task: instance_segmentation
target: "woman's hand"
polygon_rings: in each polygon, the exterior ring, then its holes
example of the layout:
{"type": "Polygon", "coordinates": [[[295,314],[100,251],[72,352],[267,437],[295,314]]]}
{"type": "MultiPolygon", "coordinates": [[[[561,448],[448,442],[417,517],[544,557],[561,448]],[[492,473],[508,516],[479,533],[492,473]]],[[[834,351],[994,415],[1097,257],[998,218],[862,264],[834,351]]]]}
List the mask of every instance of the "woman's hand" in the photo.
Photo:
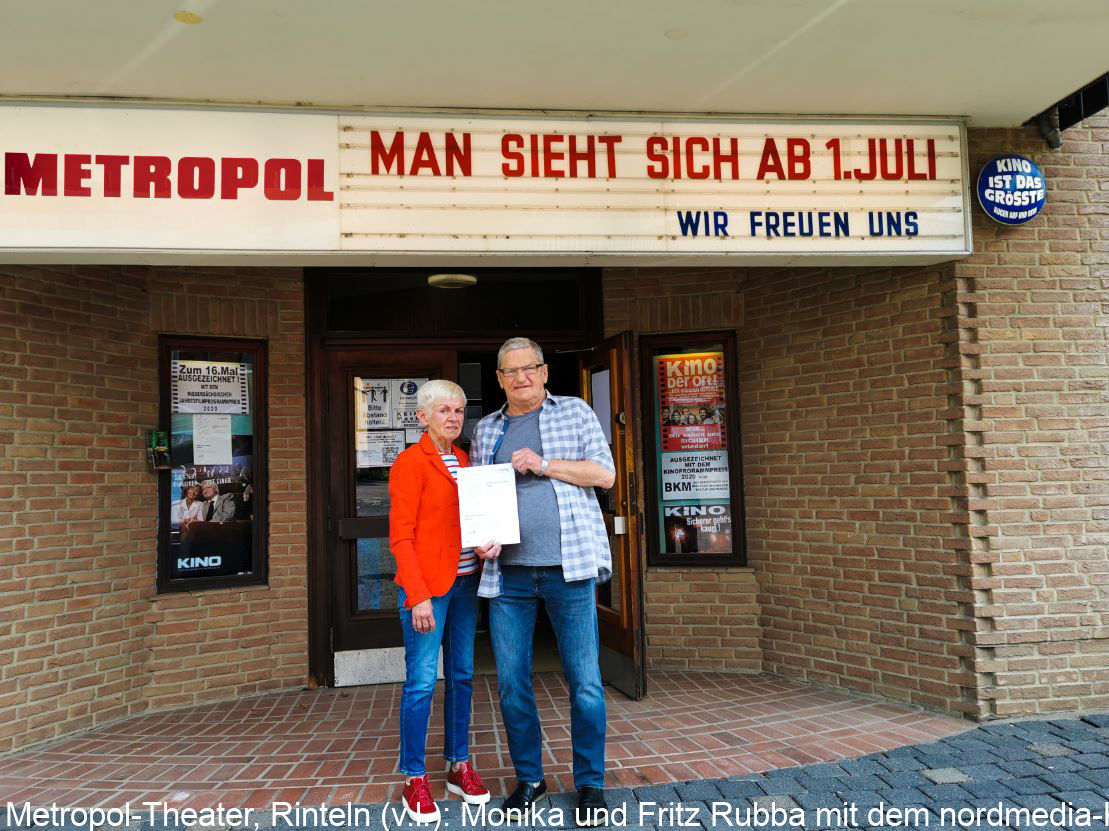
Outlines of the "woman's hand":
{"type": "Polygon", "coordinates": [[[413,606],[411,612],[413,629],[418,633],[429,633],[435,631],[435,622],[432,603],[430,598],[413,606]]]}
{"type": "Polygon", "coordinates": [[[484,547],[480,546],[475,546],[474,551],[480,559],[487,560],[496,559],[501,552],[502,547],[501,544],[495,541],[489,541],[484,547]]]}

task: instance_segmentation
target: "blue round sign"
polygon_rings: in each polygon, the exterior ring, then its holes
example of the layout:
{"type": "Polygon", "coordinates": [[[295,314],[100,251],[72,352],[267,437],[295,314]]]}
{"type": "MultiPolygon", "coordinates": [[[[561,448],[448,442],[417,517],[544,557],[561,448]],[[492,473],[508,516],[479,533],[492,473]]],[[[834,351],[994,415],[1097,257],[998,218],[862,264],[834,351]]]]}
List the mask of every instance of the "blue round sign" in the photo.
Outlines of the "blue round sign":
{"type": "Polygon", "coordinates": [[[1010,154],[996,157],[984,166],[978,178],[977,187],[979,203],[988,216],[998,222],[1008,225],[1020,225],[1028,222],[1038,215],[1046,202],[1046,183],[1043,174],[1034,162],[1022,156],[1010,154]]]}

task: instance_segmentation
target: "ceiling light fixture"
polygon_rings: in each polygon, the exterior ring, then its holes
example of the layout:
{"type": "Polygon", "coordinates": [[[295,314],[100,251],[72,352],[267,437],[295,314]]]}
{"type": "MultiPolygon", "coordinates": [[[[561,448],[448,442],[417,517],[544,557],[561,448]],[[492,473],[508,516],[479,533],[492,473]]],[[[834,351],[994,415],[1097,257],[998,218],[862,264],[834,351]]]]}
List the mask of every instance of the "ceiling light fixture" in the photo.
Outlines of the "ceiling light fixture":
{"type": "Polygon", "coordinates": [[[475,275],[460,273],[438,273],[428,276],[427,281],[428,285],[432,287],[447,289],[452,289],[469,287],[477,284],[478,279],[475,275]]]}
{"type": "Polygon", "coordinates": [[[203,19],[200,15],[190,11],[180,10],[173,15],[173,19],[180,23],[193,25],[201,23],[203,19]]]}

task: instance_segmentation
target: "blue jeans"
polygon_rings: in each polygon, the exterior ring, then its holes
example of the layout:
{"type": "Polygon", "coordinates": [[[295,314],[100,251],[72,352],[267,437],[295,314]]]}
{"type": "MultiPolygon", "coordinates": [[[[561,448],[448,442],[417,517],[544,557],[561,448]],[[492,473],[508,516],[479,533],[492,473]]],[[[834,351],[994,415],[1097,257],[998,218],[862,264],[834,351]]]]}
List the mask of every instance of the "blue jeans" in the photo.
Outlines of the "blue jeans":
{"type": "Polygon", "coordinates": [[[417,777],[426,774],[425,751],[430,708],[436,682],[439,650],[442,646],[445,682],[444,731],[444,756],[448,762],[460,762],[469,759],[468,736],[471,712],[474,645],[477,614],[477,591],[479,573],[458,577],[446,595],[431,598],[436,630],[429,633],[416,633],[413,627],[411,610],[404,608],[406,596],[402,588],[398,593],[405,652],[406,676],[402,691],[400,737],[400,772],[406,776],[417,777]]]}
{"type": "Polygon", "coordinates": [[[556,636],[570,696],[574,786],[604,786],[606,713],[599,664],[599,640],[594,578],[566,583],[560,567],[502,566],[502,594],[490,600],[490,626],[492,643],[497,664],[500,707],[517,779],[522,782],[538,782],[543,778],[541,730],[532,683],[533,637],[540,597],[543,601],[556,636]]]}

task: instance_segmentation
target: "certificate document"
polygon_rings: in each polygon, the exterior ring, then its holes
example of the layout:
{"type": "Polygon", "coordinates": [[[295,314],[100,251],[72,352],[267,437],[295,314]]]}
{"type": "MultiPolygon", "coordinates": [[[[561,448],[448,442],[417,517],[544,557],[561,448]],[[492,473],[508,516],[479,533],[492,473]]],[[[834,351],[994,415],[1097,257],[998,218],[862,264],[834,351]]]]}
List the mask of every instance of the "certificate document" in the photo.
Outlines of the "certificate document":
{"type": "Polygon", "coordinates": [[[461,532],[461,544],[464,548],[484,545],[492,540],[502,544],[520,543],[519,521],[517,505],[515,471],[509,463],[458,468],[457,475],[461,532]]]}

